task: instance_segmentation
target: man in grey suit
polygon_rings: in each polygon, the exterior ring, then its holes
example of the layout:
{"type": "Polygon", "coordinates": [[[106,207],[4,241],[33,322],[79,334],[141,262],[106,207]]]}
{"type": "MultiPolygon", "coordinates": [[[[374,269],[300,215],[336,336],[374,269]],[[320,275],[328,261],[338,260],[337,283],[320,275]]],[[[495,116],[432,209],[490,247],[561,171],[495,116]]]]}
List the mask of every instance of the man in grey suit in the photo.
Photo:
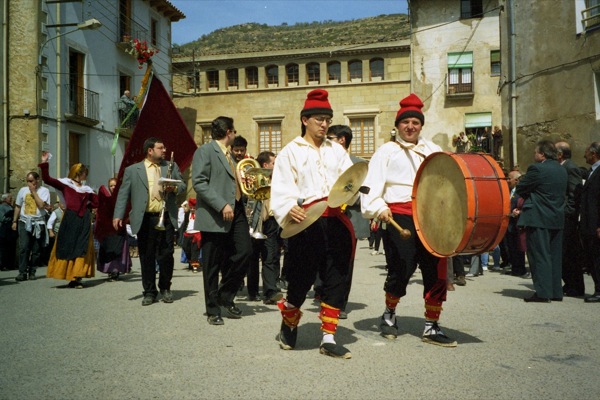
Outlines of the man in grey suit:
{"type": "Polygon", "coordinates": [[[536,162],[528,167],[526,174],[522,176],[516,187],[515,193],[525,199],[517,226],[526,228],[526,239],[527,255],[529,262],[535,291],[532,296],[524,298],[525,302],[549,303],[551,301],[562,301],[563,296],[562,283],[562,244],[564,221],[564,211],[565,195],[567,187],[567,171],[556,161],[557,153],[554,144],[547,140],[537,142],[534,158],[536,162]]]}
{"type": "Polygon", "coordinates": [[[206,311],[210,325],[224,325],[221,316],[221,307],[225,308],[229,318],[241,318],[242,312],[234,303],[235,294],[243,282],[247,267],[247,263],[253,252],[248,223],[241,197],[241,193],[235,170],[235,162],[230,150],[236,134],[233,118],[221,116],[212,121],[211,130],[212,141],[201,146],[194,154],[192,166],[192,183],[197,195],[197,205],[195,223],[195,229],[201,230],[202,242],[203,274],[206,311]],[[222,276],[219,286],[219,271],[222,276]]]}
{"type": "Polygon", "coordinates": [[[166,303],[173,303],[173,297],[170,289],[174,263],[174,237],[177,224],[178,207],[176,200],[176,192],[185,193],[186,185],[183,181],[178,167],[173,160],[167,162],[164,158],[166,147],[160,139],[153,137],[144,142],[143,151],[146,156],[144,160],[130,166],[125,169],[122,183],[119,189],[113,217],[113,227],[117,230],[122,226],[128,200],[131,200],[131,209],[129,216],[132,233],[137,234],[139,254],[141,264],[143,295],[142,305],[146,306],[156,302],[158,293],[156,282],[156,261],[160,268],[158,288],[162,296],[162,301],[166,303]],[[161,177],[166,178],[171,167],[171,178],[180,181],[173,185],[165,184],[160,187],[158,181],[161,177]],[[155,228],[158,224],[164,203],[163,231],[155,228]]]}

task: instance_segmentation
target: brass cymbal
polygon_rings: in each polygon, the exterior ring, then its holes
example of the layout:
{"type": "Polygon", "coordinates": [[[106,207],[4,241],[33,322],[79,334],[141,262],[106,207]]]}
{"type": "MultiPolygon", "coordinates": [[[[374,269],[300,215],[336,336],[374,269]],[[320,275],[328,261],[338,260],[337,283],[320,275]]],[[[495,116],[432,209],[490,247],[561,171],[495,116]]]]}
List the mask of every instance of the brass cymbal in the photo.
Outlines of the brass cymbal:
{"type": "Polygon", "coordinates": [[[327,202],[328,206],[332,208],[340,207],[352,198],[359,190],[366,177],[368,170],[368,164],[365,162],[359,162],[354,164],[341,174],[332,187],[327,202]]]}
{"type": "Polygon", "coordinates": [[[247,175],[255,176],[257,175],[261,175],[269,177],[271,176],[273,170],[272,169],[262,168],[250,168],[245,171],[246,176],[247,175]]]}
{"type": "Polygon", "coordinates": [[[306,217],[301,223],[292,222],[282,229],[281,238],[288,238],[297,234],[307,228],[315,222],[323,213],[327,207],[327,202],[321,201],[309,207],[306,211],[306,217]]]}

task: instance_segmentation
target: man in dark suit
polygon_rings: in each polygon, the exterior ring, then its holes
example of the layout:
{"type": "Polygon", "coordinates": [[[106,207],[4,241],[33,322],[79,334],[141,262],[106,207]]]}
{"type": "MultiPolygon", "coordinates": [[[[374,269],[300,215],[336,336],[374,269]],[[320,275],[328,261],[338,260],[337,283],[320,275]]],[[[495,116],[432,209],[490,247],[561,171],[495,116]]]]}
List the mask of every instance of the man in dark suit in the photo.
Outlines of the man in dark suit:
{"type": "Polygon", "coordinates": [[[159,292],[156,287],[156,262],[160,267],[160,275],[158,279],[158,287],[164,303],[172,303],[171,282],[173,275],[173,258],[175,230],[177,223],[177,209],[176,194],[185,192],[186,186],[181,177],[179,169],[173,160],[169,162],[165,161],[165,154],[167,149],[160,139],[153,137],[146,139],[143,147],[146,158],[142,161],[126,168],[118,195],[113,216],[113,226],[117,231],[122,227],[128,200],[131,200],[131,210],[128,214],[132,233],[137,234],[140,259],[142,270],[142,285],[144,289],[142,305],[147,306],[155,302],[159,292]],[[161,185],[158,180],[166,177],[171,168],[171,178],[180,181],[175,185],[161,185]],[[164,230],[155,229],[158,223],[164,205],[164,230]]]}
{"type": "Polygon", "coordinates": [[[583,273],[581,263],[581,256],[583,251],[577,227],[578,223],[579,207],[582,185],[582,171],[571,159],[571,150],[569,144],[563,141],[555,143],[557,151],[557,160],[564,167],[567,172],[568,178],[567,190],[565,196],[565,219],[563,233],[562,278],[564,282],[563,291],[564,295],[572,297],[583,296],[585,292],[583,273]]]}
{"type": "Polygon", "coordinates": [[[562,301],[563,294],[562,285],[562,234],[564,223],[564,212],[565,194],[567,186],[567,173],[557,161],[556,149],[553,143],[547,140],[542,140],[537,143],[534,156],[536,162],[528,167],[526,174],[522,176],[516,187],[516,193],[525,199],[518,223],[518,227],[525,227],[526,231],[527,253],[534,285],[535,293],[531,296],[523,299],[527,302],[539,302],[562,301]]]}
{"type": "Polygon", "coordinates": [[[253,251],[249,231],[249,227],[241,197],[241,193],[235,170],[235,162],[229,149],[234,140],[236,132],[232,118],[222,116],[212,121],[211,130],[212,141],[200,147],[194,154],[192,166],[192,183],[197,195],[197,204],[195,228],[201,231],[205,304],[209,325],[223,325],[221,314],[221,306],[225,308],[229,318],[241,318],[242,312],[234,303],[234,298],[243,281],[247,268],[247,263],[253,251]],[[223,275],[219,286],[219,271],[223,275]]]}
{"type": "Polygon", "coordinates": [[[594,283],[594,294],[584,299],[586,303],[600,303],[600,171],[597,170],[600,165],[600,142],[593,142],[586,150],[584,156],[587,164],[591,165],[591,171],[583,186],[581,197],[580,214],[580,231],[583,242],[585,262],[592,276],[594,283]]]}
{"type": "Polygon", "coordinates": [[[177,224],[178,208],[176,200],[176,192],[185,193],[186,185],[183,181],[178,167],[173,161],[167,162],[164,158],[166,147],[160,139],[152,137],[144,141],[143,150],[146,157],[143,161],[130,166],[125,169],[122,183],[119,189],[113,216],[113,226],[117,231],[122,226],[127,206],[128,200],[132,201],[129,216],[132,234],[137,234],[142,276],[143,296],[142,305],[146,306],[156,302],[158,292],[156,284],[156,263],[158,262],[160,269],[158,288],[162,296],[162,301],[166,303],[173,303],[173,297],[170,289],[174,263],[174,237],[177,224]],[[173,185],[166,184],[161,185],[158,179],[166,177],[171,168],[171,178],[180,181],[173,185]],[[158,223],[164,205],[164,230],[155,229],[158,223]]]}

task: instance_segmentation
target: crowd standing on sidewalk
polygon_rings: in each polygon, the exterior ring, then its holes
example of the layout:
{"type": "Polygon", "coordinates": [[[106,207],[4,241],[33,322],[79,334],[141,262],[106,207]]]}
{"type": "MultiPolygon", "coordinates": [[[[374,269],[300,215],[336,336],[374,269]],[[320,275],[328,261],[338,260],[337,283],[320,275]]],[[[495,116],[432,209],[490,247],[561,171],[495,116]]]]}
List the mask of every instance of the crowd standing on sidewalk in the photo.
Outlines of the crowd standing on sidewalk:
{"type": "MultiPolygon", "coordinates": [[[[85,181],[90,171],[84,164],[73,164],[67,177],[58,179],[49,176],[49,153],[42,152],[39,172],[29,172],[15,198],[10,192],[2,195],[0,205],[0,269],[18,269],[17,282],[35,281],[37,269],[47,264],[47,277],[68,281],[67,288],[84,288],[83,278],[94,278],[96,268],[112,281],[129,272],[135,243],[139,251],[142,280],[142,306],[148,306],[160,299],[169,305],[179,298],[171,287],[176,243],[184,248],[189,271],[202,272],[206,319],[211,327],[225,324],[223,317],[241,319],[244,311],[235,304],[247,278],[248,301],[260,301],[282,313],[276,341],[282,350],[296,349],[303,306],[311,288],[315,288],[322,334],[318,350],[324,355],[346,359],[353,356],[336,335],[340,321],[348,317],[355,252],[360,240],[368,240],[369,254],[385,258],[386,277],[382,295],[383,311],[379,316],[380,335],[392,341],[403,331],[401,300],[418,266],[422,274],[425,316],[422,342],[452,348],[459,344],[442,330],[439,320],[448,293],[490,271],[532,280],[534,292],[523,300],[528,303],[562,302],[563,296],[583,298],[586,303],[600,303],[600,172],[600,142],[593,142],[585,150],[585,162],[591,168],[577,166],[567,142],[538,141],[528,172],[522,173],[517,166],[506,172],[510,193],[510,212],[507,232],[499,245],[478,254],[439,258],[428,252],[416,231],[411,198],[416,173],[426,157],[442,149],[421,135],[425,122],[422,100],[414,93],[402,99],[394,123],[398,135],[375,151],[363,185],[370,190],[356,195],[341,207],[328,207],[305,226],[311,208],[326,200],[336,180],[359,159],[351,155],[352,128],[344,125],[331,126],[334,111],[325,89],[310,90],[300,112],[300,134],[276,154],[268,150],[256,156],[259,171],[246,176],[238,171],[237,164],[248,158],[247,141],[237,134],[233,118],[222,116],[211,122],[212,141],[195,150],[191,179],[195,195],[186,200],[187,208],[178,215],[177,196],[189,193],[176,163],[165,161],[166,149],[161,139],[153,136],[143,144],[144,160],[126,168],[113,208],[101,209],[110,202],[117,181],[113,177],[97,194],[85,181]],[[257,174],[266,181],[271,198],[259,200],[241,189],[255,184],[257,174]],[[111,230],[108,234],[92,231],[93,214],[108,214],[111,230]],[[583,274],[590,273],[595,285],[592,295],[585,297],[583,274]],[[279,234],[297,223],[303,229],[285,240],[279,234]],[[404,241],[392,221],[411,232],[411,237],[404,241]],[[59,197],[53,210],[50,191],[44,184],[53,188],[59,197]],[[94,233],[100,245],[98,259],[93,247],[94,233]]],[[[500,127],[494,127],[493,136],[485,129],[481,145],[493,137],[493,157],[500,161],[502,137],[500,127]]],[[[458,153],[468,151],[466,136],[462,133],[453,141],[458,153]]]]}

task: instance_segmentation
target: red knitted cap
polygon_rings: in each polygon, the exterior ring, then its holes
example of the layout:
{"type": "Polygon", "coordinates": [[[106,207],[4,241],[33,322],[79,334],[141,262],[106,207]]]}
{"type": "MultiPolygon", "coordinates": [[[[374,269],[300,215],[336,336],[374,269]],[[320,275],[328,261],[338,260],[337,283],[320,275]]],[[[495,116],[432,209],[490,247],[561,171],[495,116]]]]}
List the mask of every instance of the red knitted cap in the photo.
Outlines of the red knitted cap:
{"type": "Polygon", "coordinates": [[[307,98],[305,102],[303,110],[301,112],[301,116],[307,116],[319,114],[323,114],[333,116],[333,111],[330,104],[328,100],[328,91],[321,89],[315,89],[308,93],[307,98]]]}
{"type": "Polygon", "coordinates": [[[424,126],[424,115],[421,110],[424,105],[420,98],[413,93],[412,93],[403,99],[399,102],[400,108],[398,112],[396,117],[394,127],[398,124],[399,121],[405,118],[414,117],[419,119],[424,126]]]}

